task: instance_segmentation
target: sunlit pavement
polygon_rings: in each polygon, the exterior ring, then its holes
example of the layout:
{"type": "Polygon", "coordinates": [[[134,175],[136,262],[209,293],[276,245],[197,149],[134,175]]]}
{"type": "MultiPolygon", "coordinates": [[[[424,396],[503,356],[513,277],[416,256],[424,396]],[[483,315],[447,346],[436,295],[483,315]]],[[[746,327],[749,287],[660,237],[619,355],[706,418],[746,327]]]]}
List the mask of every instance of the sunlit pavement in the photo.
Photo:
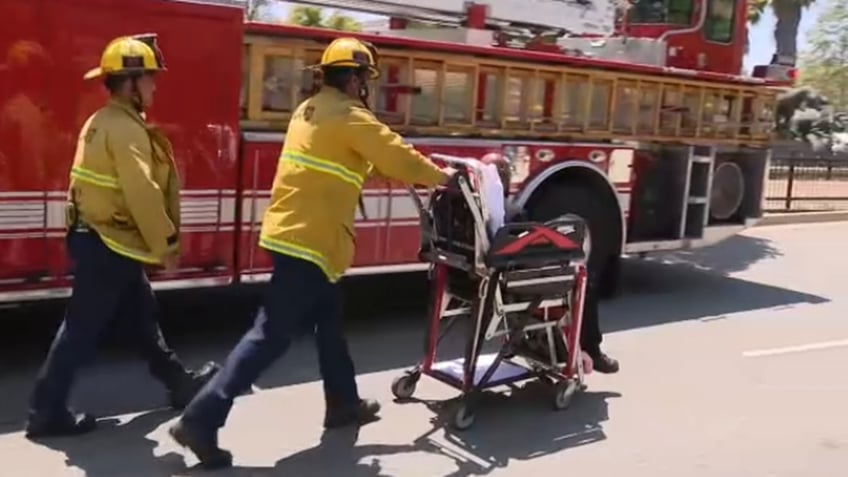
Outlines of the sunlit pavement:
{"type": "MultiPolygon", "coordinates": [[[[587,389],[567,411],[551,411],[551,392],[540,385],[487,399],[474,427],[463,433],[445,430],[438,418],[439,402],[457,395],[454,390],[423,377],[416,393],[419,402],[393,403],[389,388],[391,380],[419,358],[425,317],[400,313],[351,324],[350,343],[359,368],[361,393],[383,401],[382,419],[355,432],[339,431],[321,435],[322,395],[312,343],[300,342],[258,382],[257,392],[239,399],[221,438],[222,445],[234,451],[236,468],[215,475],[347,476],[528,476],[533,472],[551,475],[714,477],[842,476],[848,463],[848,376],[843,365],[848,362],[847,223],[816,225],[761,227],[707,250],[629,261],[623,294],[602,305],[607,351],[622,361],[622,373],[612,376],[590,375],[587,389]]],[[[22,429],[26,398],[40,355],[0,375],[0,475],[9,477],[84,475],[101,477],[205,474],[191,467],[197,462],[171,442],[165,430],[177,415],[162,408],[165,397],[139,361],[103,359],[82,374],[74,400],[77,406],[106,417],[97,433],[73,439],[56,439],[37,444],[25,440],[22,429]]],[[[239,335],[234,330],[222,338],[178,345],[181,354],[195,364],[207,358],[222,359],[239,335]]]]}

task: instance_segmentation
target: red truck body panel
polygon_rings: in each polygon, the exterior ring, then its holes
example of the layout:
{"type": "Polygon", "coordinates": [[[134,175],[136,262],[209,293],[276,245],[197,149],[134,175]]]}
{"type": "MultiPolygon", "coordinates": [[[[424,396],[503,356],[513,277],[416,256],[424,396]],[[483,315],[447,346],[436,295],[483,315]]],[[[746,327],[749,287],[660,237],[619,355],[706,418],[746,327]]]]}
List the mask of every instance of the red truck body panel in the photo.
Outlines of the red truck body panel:
{"type": "Polygon", "coordinates": [[[183,197],[183,278],[218,275],[222,266],[232,271],[235,246],[234,217],[220,217],[225,205],[234,202],[238,182],[239,90],[241,83],[240,65],[243,31],[242,12],[234,8],[214,8],[190,3],[150,0],[121,0],[119,9],[113,0],[0,0],[0,11],[8,20],[0,33],[0,62],[0,200],[0,279],[25,289],[64,285],[69,266],[64,247],[64,211],[69,167],[74,154],[77,135],[86,118],[108,99],[100,81],[85,81],[81,78],[88,69],[98,65],[105,43],[120,35],[149,32],[158,33],[169,71],[159,75],[155,103],[149,119],[163,127],[173,142],[184,189],[190,192],[183,197]]]}
{"type": "MultiPolygon", "coordinates": [[[[240,95],[244,85],[243,56],[248,38],[271,42],[329,42],[338,32],[304,27],[243,23],[242,9],[171,0],[0,0],[0,15],[10,20],[0,32],[0,303],[67,296],[72,268],[65,251],[65,213],[68,176],[79,131],[85,120],[108,100],[100,82],[82,80],[83,73],[98,64],[103,47],[116,36],[156,32],[169,70],[158,76],[156,98],[148,118],[163,128],[173,143],[182,184],[181,270],[167,277],[151,272],[155,288],[183,288],[263,281],[271,270],[270,257],[256,243],[283,140],[283,130],[256,128],[241,116],[240,95]]],[[[519,205],[524,205],[534,191],[566,173],[608,198],[610,221],[621,238],[621,251],[638,253],[708,245],[743,230],[759,217],[757,185],[765,169],[767,152],[758,152],[757,161],[734,157],[734,145],[729,146],[720,160],[738,160],[744,167],[751,193],[743,210],[728,223],[704,222],[703,234],[670,233],[659,218],[690,200],[670,185],[689,181],[689,169],[665,165],[705,159],[688,156],[666,144],[669,150],[657,152],[656,144],[597,140],[573,141],[565,134],[544,139],[506,139],[507,133],[480,138],[433,134],[407,138],[422,152],[479,158],[490,152],[502,152],[514,162],[512,190],[519,205]],[[661,232],[629,244],[627,234],[637,217],[661,232]],[[663,184],[656,189],[670,189],[668,198],[649,188],[637,193],[639,182],[663,184]],[[662,154],[675,156],[669,160],[657,160],[662,154]]],[[[418,215],[404,185],[383,180],[370,180],[364,188],[365,215],[356,219],[356,254],[351,274],[420,269],[418,215]]],[[[739,76],[571,56],[555,53],[360,34],[383,49],[452,54],[550,67],[578,66],[603,73],[648,74],[658,78],[701,79],[741,90],[765,81],[739,76]]],[[[693,197],[703,205],[710,195],[705,185],[704,197],[693,197]]],[[[732,47],[724,45],[725,58],[732,47]]]]}

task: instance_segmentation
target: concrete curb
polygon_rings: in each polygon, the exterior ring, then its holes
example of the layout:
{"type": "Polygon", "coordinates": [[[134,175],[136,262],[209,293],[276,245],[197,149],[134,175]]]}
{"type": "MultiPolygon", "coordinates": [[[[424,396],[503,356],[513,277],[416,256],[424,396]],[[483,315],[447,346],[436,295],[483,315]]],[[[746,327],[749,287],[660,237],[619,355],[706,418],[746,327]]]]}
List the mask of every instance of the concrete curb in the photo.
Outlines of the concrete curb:
{"type": "Polygon", "coordinates": [[[811,212],[777,213],[771,214],[767,214],[758,222],[756,226],[782,225],[789,224],[818,223],[842,221],[848,221],[848,210],[842,210],[840,211],[811,212]]]}

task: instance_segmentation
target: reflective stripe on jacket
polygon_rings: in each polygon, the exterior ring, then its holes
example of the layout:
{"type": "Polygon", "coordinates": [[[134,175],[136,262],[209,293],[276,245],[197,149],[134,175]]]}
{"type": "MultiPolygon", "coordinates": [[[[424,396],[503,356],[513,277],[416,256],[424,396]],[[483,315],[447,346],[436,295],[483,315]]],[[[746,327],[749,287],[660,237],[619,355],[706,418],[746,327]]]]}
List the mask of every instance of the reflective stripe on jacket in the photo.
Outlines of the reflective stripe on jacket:
{"type": "Polygon", "coordinates": [[[373,174],[407,183],[434,186],[442,182],[444,173],[426,157],[416,151],[357,101],[332,88],[324,87],[321,92],[303,102],[295,111],[289,125],[272,187],[270,204],[265,212],[259,244],[265,249],[309,261],[322,269],[331,282],[336,282],[352,263],[354,254],[354,219],[359,197],[367,177],[373,174]]]}
{"type": "Polygon", "coordinates": [[[116,253],[149,264],[160,264],[163,256],[178,249],[179,209],[179,183],[173,161],[173,151],[170,141],[157,129],[147,124],[142,116],[129,105],[114,100],[88,118],[80,133],[74,160],[70,173],[69,200],[79,221],[95,230],[107,246],[116,253]]]}

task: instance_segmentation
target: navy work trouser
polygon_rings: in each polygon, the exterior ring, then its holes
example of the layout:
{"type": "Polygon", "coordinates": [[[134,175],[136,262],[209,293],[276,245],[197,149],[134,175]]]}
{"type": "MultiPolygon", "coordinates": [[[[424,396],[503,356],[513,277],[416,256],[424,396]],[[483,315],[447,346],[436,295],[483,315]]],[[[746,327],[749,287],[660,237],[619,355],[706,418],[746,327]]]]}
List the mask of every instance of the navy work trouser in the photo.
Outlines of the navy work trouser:
{"type": "Polygon", "coordinates": [[[581,330],[581,348],[588,353],[592,354],[596,354],[600,353],[600,346],[603,340],[603,335],[600,329],[598,304],[600,299],[598,291],[598,285],[596,280],[588,279],[584,300],[584,312],[581,330]]]}
{"type": "Polygon", "coordinates": [[[323,381],[326,402],[328,406],[340,406],[353,405],[359,402],[354,367],[343,332],[341,290],[338,284],[330,283],[322,271],[312,263],[272,252],[274,269],[263,307],[257,314],[254,324],[230,353],[222,369],[203,388],[185,410],[182,418],[184,422],[205,432],[215,432],[224,425],[235,398],[247,391],[267,368],[286,352],[295,336],[307,333],[314,335],[318,353],[320,371],[323,381]]]}
{"type": "Polygon", "coordinates": [[[75,266],[72,294],[68,302],[64,320],[55,337],[46,360],[38,375],[30,403],[31,413],[48,419],[66,412],[66,405],[76,372],[95,352],[100,336],[114,318],[118,318],[127,325],[128,331],[148,364],[151,374],[170,388],[187,374],[174,352],[167,347],[155,316],[156,301],[148,279],[141,263],[117,254],[107,248],[94,231],[71,231],[68,236],[68,249],[75,266]]]}

